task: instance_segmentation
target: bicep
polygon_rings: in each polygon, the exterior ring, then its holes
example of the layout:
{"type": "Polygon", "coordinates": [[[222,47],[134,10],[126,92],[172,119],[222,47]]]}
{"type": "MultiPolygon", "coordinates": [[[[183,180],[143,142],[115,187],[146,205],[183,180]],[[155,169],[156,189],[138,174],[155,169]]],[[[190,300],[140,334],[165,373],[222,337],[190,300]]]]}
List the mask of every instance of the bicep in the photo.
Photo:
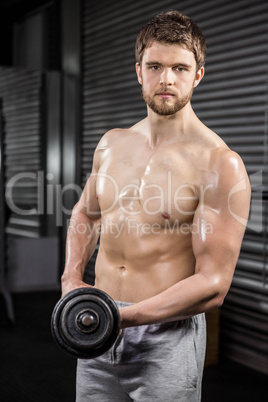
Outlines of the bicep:
{"type": "Polygon", "coordinates": [[[98,170],[98,159],[95,152],[93,163],[92,171],[86,183],[80,198],[78,202],[74,208],[74,213],[82,213],[88,217],[93,220],[99,219],[100,215],[100,209],[96,190],[96,186],[98,170]]]}
{"type": "Polygon", "coordinates": [[[227,165],[227,169],[223,177],[220,177],[217,186],[211,187],[204,198],[200,201],[195,213],[194,219],[195,227],[199,228],[192,236],[192,244],[193,250],[196,260],[196,273],[199,272],[216,283],[220,283],[225,290],[229,289],[239,254],[248,216],[250,196],[250,188],[247,176],[242,166],[241,168],[236,171],[231,170],[231,166],[227,165]]]}
{"type": "Polygon", "coordinates": [[[197,209],[194,221],[198,230],[192,234],[192,246],[196,261],[196,273],[201,273],[208,279],[219,281],[225,276],[228,281],[233,274],[240,248],[242,239],[241,232],[232,226],[231,222],[216,211],[206,207],[201,213],[197,209]]]}

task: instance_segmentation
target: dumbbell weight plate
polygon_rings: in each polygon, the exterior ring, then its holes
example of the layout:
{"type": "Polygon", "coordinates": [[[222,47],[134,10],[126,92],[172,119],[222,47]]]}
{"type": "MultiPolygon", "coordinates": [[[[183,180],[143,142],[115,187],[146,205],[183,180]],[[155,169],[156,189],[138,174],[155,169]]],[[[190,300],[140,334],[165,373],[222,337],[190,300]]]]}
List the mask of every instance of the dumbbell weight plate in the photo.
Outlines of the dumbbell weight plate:
{"type": "Polygon", "coordinates": [[[58,345],[67,352],[78,358],[83,358],[87,359],[96,357],[106,352],[112,346],[119,334],[120,330],[120,315],[116,304],[112,298],[104,292],[94,288],[85,287],[74,290],[70,292],[63,298],[58,301],[53,311],[51,322],[51,330],[53,338],[58,345]]]}

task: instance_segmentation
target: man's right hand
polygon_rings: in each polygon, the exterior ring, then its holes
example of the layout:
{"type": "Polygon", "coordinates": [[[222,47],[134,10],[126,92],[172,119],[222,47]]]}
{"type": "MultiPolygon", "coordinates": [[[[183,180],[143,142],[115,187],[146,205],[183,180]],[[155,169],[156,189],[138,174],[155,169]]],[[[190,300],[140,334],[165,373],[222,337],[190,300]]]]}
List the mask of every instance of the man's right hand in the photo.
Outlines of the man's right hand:
{"type": "Polygon", "coordinates": [[[66,294],[75,289],[85,287],[92,287],[92,286],[86,283],[81,280],[77,279],[68,279],[63,276],[62,279],[62,296],[63,298],[66,294]]]}

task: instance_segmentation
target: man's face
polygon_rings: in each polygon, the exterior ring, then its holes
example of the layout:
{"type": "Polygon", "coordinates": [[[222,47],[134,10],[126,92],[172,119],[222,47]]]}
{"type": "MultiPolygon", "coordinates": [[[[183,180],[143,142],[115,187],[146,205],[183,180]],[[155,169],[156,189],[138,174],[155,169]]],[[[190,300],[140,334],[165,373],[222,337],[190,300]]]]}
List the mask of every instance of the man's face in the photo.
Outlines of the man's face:
{"type": "Polygon", "coordinates": [[[156,113],[163,116],[175,114],[183,108],[190,100],[192,96],[194,87],[196,87],[202,78],[204,73],[204,67],[196,73],[196,62],[193,53],[187,49],[184,45],[169,45],[153,42],[151,47],[147,48],[144,52],[141,67],[138,63],[136,66],[139,83],[142,85],[142,91],[143,97],[148,106],[156,113]]]}

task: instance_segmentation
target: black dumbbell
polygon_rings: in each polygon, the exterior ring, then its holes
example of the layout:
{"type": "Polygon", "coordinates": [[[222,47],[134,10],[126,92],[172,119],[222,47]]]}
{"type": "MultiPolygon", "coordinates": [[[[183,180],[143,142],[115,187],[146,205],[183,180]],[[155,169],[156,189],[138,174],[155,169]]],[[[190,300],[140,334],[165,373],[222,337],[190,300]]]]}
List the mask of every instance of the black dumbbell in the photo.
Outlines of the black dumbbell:
{"type": "Polygon", "coordinates": [[[119,311],[115,302],[109,295],[104,292],[94,288],[88,287],[76,289],[70,292],[57,302],[52,314],[51,323],[51,330],[53,338],[58,345],[67,352],[76,357],[86,359],[94,358],[103,354],[112,347],[120,332],[120,318],[119,311]]]}

